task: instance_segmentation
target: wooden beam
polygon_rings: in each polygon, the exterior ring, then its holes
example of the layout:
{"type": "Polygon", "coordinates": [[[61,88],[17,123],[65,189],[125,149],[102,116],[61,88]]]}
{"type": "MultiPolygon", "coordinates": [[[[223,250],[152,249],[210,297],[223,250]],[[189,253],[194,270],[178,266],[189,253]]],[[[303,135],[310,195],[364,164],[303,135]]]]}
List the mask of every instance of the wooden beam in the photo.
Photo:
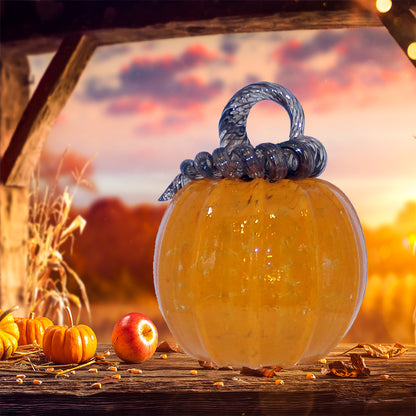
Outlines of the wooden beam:
{"type": "Polygon", "coordinates": [[[28,185],[40,157],[41,151],[48,135],[60,112],[71,95],[82,72],[96,47],[95,39],[84,35],[78,34],[65,39],[47,69],[23,114],[9,145],[2,159],[0,174],[0,182],[8,186],[24,187],[28,185]]]}
{"type": "Polygon", "coordinates": [[[28,81],[30,69],[28,60],[26,56],[15,52],[11,52],[2,49],[0,53],[0,162],[9,144],[14,131],[29,100],[29,81],[28,81]]]}
{"type": "Polygon", "coordinates": [[[381,26],[376,14],[361,4],[365,0],[290,0],[282,1],[260,0],[163,0],[151,1],[147,0],[65,1],[19,1],[3,0],[0,29],[0,40],[3,46],[29,54],[35,54],[55,51],[63,38],[74,32],[81,32],[96,37],[99,45],[181,37],[233,33],[288,30],[318,29],[381,26]]]}
{"type": "MultiPolygon", "coordinates": [[[[18,305],[23,309],[19,313],[24,314],[26,280],[27,276],[27,249],[28,227],[28,188],[6,187],[0,184],[0,308],[5,308],[14,305],[18,305]]],[[[26,56],[2,50],[0,54],[0,166],[1,158],[9,144],[14,131],[29,99],[29,88],[28,79],[30,70],[28,61],[26,56]]]]}
{"type": "Polygon", "coordinates": [[[20,308],[19,314],[25,315],[26,301],[26,297],[28,246],[28,189],[24,188],[8,187],[0,184],[0,308],[6,308],[10,306],[18,305],[20,308]]]}
{"type": "Polygon", "coordinates": [[[407,48],[412,42],[416,42],[416,13],[416,4],[414,1],[410,2],[405,0],[400,2],[396,0],[392,4],[391,10],[386,13],[379,13],[379,17],[381,21],[385,26],[391,35],[415,67],[416,67],[416,60],[412,60],[407,54],[407,48]],[[411,2],[414,11],[411,10],[411,2]]]}

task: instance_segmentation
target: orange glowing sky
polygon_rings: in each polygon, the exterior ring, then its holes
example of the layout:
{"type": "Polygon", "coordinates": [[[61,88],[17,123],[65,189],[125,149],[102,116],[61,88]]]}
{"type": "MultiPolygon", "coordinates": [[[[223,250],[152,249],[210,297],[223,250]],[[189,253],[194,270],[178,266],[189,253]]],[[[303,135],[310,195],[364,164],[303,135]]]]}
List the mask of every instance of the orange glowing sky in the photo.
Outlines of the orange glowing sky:
{"type": "MultiPolygon", "coordinates": [[[[407,200],[416,200],[416,73],[414,67],[384,28],[237,34],[154,41],[99,48],[81,78],[76,90],[60,116],[47,141],[47,149],[60,154],[70,144],[70,150],[89,156],[94,156],[94,180],[98,187],[98,195],[79,194],[76,203],[83,205],[100,196],[117,195],[128,203],[147,201],[154,202],[178,172],[180,162],[203,150],[211,152],[219,145],[218,122],[222,109],[235,92],[249,83],[260,81],[276,82],[290,89],[303,105],[306,116],[306,135],[314,136],[324,143],[328,154],[328,165],[321,177],[332,182],[342,189],[352,201],[364,225],[375,226],[392,221],[407,200]]],[[[280,142],[288,139],[289,119],[282,107],[270,102],[261,102],[252,109],[248,122],[248,134],[253,144],[267,141],[280,142]]],[[[38,81],[52,55],[30,57],[34,79],[38,81]]]]}

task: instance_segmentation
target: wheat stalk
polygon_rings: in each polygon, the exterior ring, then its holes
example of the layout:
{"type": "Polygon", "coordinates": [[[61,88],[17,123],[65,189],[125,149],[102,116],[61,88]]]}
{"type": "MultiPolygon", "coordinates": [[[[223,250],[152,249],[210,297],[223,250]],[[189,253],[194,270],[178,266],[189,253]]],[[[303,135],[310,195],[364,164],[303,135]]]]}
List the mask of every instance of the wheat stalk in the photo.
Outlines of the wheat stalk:
{"type": "MultiPolygon", "coordinates": [[[[87,292],[83,281],[64,259],[64,244],[71,239],[71,249],[74,242],[76,232],[82,233],[87,222],[79,215],[71,221],[70,213],[75,191],[70,194],[67,187],[61,194],[56,195],[61,167],[66,151],[60,161],[51,192],[47,186],[42,194],[40,189],[39,170],[33,181],[32,191],[30,195],[29,222],[29,247],[27,297],[29,309],[38,315],[50,317],[55,323],[62,324],[64,315],[63,311],[66,306],[73,306],[77,308],[77,322],[79,321],[82,305],[84,304],[90,318],[90,307],[87,292]],[[67,285],[69,276],[76,281],[81,294],[81,299],[76,295],[68,290],[67,285]]],[[[75,189],[86,180],[81,178],[92,158],[75,177],[76,183],[75,189]]]]}

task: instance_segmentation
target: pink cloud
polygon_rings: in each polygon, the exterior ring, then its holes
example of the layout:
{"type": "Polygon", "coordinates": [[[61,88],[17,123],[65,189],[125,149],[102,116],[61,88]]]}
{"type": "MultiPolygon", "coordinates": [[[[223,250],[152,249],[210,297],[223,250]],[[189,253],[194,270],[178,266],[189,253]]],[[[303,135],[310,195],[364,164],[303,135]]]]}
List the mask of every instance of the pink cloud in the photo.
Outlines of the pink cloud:
{"type": "Polygon", "coordinates": [[[147,100],[141,100],[137,97],[122,97],[112,101],[108,108],[109,112],[115,115],[120,114],[131,114],[133,113],[146,114],[154,112],[158,107],[156,103],[151,99],[147,100]]]}
{"type": "Polygon", "coordinates": [[[335,100],[340,96],[350,96],[351,100],[359,98],[354,104],[365,105],[369,103],[376,90],[380,91],[381,87],[397,80],[408,70],[406,59],[400,49],[386,32],[381,30],[352,29],[345,31],[324,31],[320,32],[310,40],[302,42],[296,39],[291,39],[282,45],[278,46],[272,54],[271,59],[278,64],[276,79],[294,92],[299,98],[314,101],[315,109],[319,111],[328,110],[331,106],[331,100],[335,100]],[[326,66],[316,67],[316,58],[321,56],[328,61],[326,66]]]}
{"type": "Polygon", "coordinates": [[[216,97],[223,89],[222,81],[214,79],[204,79],[192,72],[197,68],[203,65],[207,65],[213,62],[217,63],[220,53],[209,49],[201,43],[191,45],[178,55],[167,53],[163,55],[150,57],[140,57],[136,56],[120,67],[118,87],[109,87],[97,78],[89,80],[87,87],[87,97],[94,100],[113,100],[107,108],[110,114],[121,115],[119,114],[148,113],[158,108],[162,109],[172,109],[172,107],[184,109],[192,109],[216,97]]]}
{"type": "Polygon", "coordinates": [[[182,112],[174,112],[170,114],[167,114],[156,120],[142,123],[140,127],[136,129],[136,133],[140,135],[166,135],[167,131],[171,133],[180,133],[185,131],[190,126],[203,120],[203,115],[201,105],[195,104],[192,108],[188,108],[186,114],[182,112]]]}

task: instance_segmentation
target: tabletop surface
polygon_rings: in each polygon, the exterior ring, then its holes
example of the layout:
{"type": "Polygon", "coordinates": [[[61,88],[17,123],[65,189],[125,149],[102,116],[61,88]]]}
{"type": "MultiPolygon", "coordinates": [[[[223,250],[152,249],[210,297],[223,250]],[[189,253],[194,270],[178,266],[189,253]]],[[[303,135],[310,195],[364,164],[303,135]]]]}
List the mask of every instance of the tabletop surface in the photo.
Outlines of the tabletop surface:
{"type": "Polygon", "coordinates": [[[17,414],[39,415],[56,413],[63,414],[78,414],[83,411],[92,414],[176,415],[188,414],[251,415],[299,414],[376,415],[416,415],[416,346],[406,346],[407,352],[391,358],[374,358],[367,356],[365,349],[356,349],[346,353],[354,344],[340,344],[326,358],[326,363],[318,362],[273,372],[273,377],[257,376],[239,368],[229,369],[210,369],[202,367],[198,361],[181,352],[156,352],[150,360],[140,364],[127,364],[120,361],[108,344],[99,344],[96,354],[102,358],[72,371],[75,365],[60,368],[44,362],[35,363],[36,359],[27,360],[14,364],[0,361],[0,415],[17,414]],[[330,363],[341,360],[350,364],[350,353],[359,353],[364,359],[370,374],[364,377],[339,377],[332,374],[324,374],[330,363]],[[58,376],[58,370],[67,371],[58,376]],[[131,368],[142,371],[131,372],[131,368]],[[17,378],[23,380],[18,385],[17,378]],[[100,383],[101,388],[97,388],[96,383],[100,383]],[[309,379],[312,373],[316,378],[309,379]]]}

